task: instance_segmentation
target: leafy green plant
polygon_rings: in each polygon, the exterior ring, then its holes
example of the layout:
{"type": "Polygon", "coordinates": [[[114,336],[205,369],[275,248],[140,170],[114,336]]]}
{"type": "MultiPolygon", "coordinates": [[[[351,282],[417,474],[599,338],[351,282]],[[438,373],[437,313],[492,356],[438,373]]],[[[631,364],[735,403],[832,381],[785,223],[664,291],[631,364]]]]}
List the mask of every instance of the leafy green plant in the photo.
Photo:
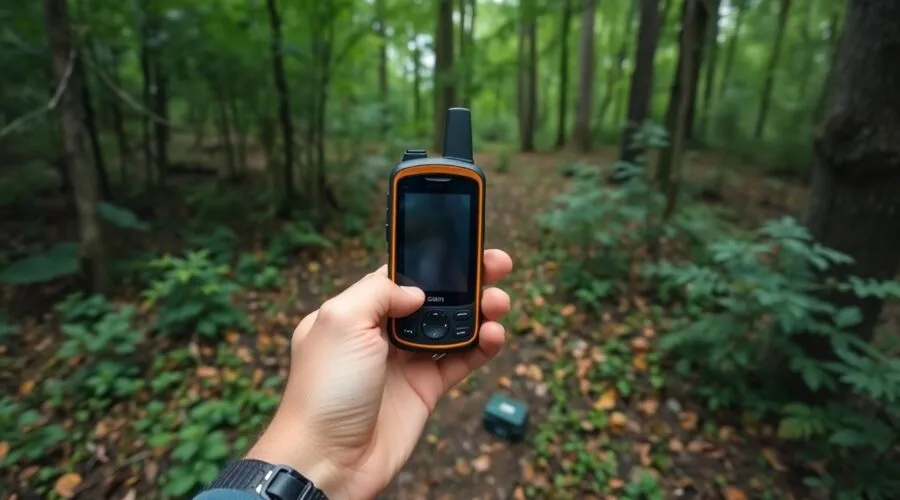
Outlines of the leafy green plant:
{"type": "Polygon", "coordinates": [[[251,327],[244,311],[232,304],[233,296],[242,288],[229,278],[230,270],[228,266],[217,264],[210,259],[207,251],[193,251],[186,253],[182,258],[168,255],[153,261],[150,265],[159,272],[158,278],[152,281],[144,294],[149,303],[157,307],[156,329],[164,333],[173,334],[195,331],[205,337],[214,337],[224,328],[250,329],[251,327]]]}
{"type": "Polygon", "coordinates": [[[242,285],[250,288],[259,289],[276,289],[284,284],[284,278],[280,269],[270,264],[265,255],[242,254],[238,260],[235,269],[235,277],[237,282],[242,285]]]}
{"type": "Polygon", "coordinates": [[[114,310],[114,306],[102,295],[96,294],[90,295],[86,295],[80,292],[76,292],[67,296],[65,299],[55,305],[54,308],[60,316],[60,321],[64,324],[92,324],[114,310]]]}
{"type": "Polygon", "coordinates": [[[237,246],[240,240],[237,234],[229,227],[222,225],[217,225],[211,230],[207,232],[192,234],[188,239],[189,246],[205,253],[209,259],[218,264],[229,265],[233,263],[237,246]]]}
{"type": "Polygon", "coordinates": [[[74,275],[79,272],[79,248],[77,242],[61,242],[43,251],[35,253],[15,261],[6,266],[0,273],[0,284],[13,285],[29,285],[48,282],[60,278],[74,275]]]}
{"type": "Polygon", "coordinates": [[[98,205],[98,211],[101,217],[116,226],[124,229],[128,229],[140,231],[149,231],[150,225],[139,219],[135,213],[128,209],[108,202],[100,202],[98,205]]]}
{"type": "Polygon", "coordinates": [[[286,263],[289,258],[293,256],[295,252],[303,248],[333,248],[332,242],[320,233],[307,221],[301,221],[283,225],[272,239],[269,244],[267,253],[272,261],[280,265],[286,263]]]}
{"type": "MultiPolygon", "coordinates": [[[[865,456],[869,463],[880,461],[880,480],[851,488],[873,498],[900,487],[895,474],[886,472],[900,437],[896,423],[900,416],[900,360],[891,358],[854,334],[853,329],[862,318],[858,308],[838,306],[828,301],[823,292],[838,290],[862,297],[900,298],[900,282],[871,282],[854,277],[840,283],[832,279],[823,283],[818,277],[834,266],[852,263],[851,257],[817,244],[804,226],[788,217],[766,223],[749,238],[730,238],[709,243],[709,261],[678,264],[662,263],[647,269],[666,287],[679,288],[688,304],[684,315],[658,345],[673,354],[682,375],[699,372],[698,389],[713,407],[738,406],[758,413],[781,416],[780,436],[805,441],[805,450],[814,456],[828,458],[865,456]],[[783,377],[786,369],[799,386],[818,397],[802,403],[797,400],[796,387],[783,377]],[[816,344],[819,355],[813,355],[809,345],[816,344]],[[850,395],[855,404],[848,404],[844,395],[850,395]]],[[[839,481],[825,477],[811,480],[810,484],[835,486],[839,481]]]]}
{"type": "Polygon", "coordinates": [[[101,296],[93,296],[73,307],[63,308],[69,314],[62,317],[69,321],[81,321],[64,323],[61,328],[66,338],[56,354],[61,358],[70,358],[83,355],[107,355],[111,357],[133,353],[143,338],[143,333],[133,325],[137,309],[133,306],[125,306],[115,310],[106,310],[98,319],[91,315],[109,306],[101,296]]]}

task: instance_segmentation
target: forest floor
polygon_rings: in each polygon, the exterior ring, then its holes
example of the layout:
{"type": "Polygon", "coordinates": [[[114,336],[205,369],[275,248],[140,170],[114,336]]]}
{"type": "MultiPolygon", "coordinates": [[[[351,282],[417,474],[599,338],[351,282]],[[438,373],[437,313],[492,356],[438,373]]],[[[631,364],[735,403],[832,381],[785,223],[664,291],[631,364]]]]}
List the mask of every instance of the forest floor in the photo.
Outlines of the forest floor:
{"type": "MultiPolygon", "coordinates": [[[[517,263],[513,273],[499,285],[510,291],[513,308],[507,321],[507,346],[498,357],[457,387],[440,403],[411,460],[384,493],[384,498],[402,499],[645,498],[727,499],[799,498],[799,476],[794,474],[772,427],[744,416],[710,412],[692,401],[676,379],[659,385],[659,377],[671,377],[653,347],[660,326],[642,300],[612,304],[602,315],[584,311],[563,293],[557,274],[559,264],[542,256],[536,218],[568,184],[558,166],[571,161],[610,166],[616,151],[604,149],[587,157],[550,153],[513,155],[505,172],[497,171],[498,157],[489,153],[477,159],[488,177],[486,247],[506,249],[517,263]],[[482,406],[495,391],[529,403],[532,412],[526,441],[514,445],[494,438],[481,428],[482,406]],[[641,478],[646,472],[657,478],[655,487],[641,478]]],[[[381,225],[373,224],[375,229],[326,251],[300,256],[283,269],[285,284],[274,291],[242,291],[238,301],[256,327],[252,334],[229,330],[223,342],[159,340],[142,349],[144,371],[137,378],[158,380],[163,372],[177,373],[179,381],[143,389],[99,412],[78,413],[65,403],[46,402],[43,390],[55,378],[61,378],[80,360],[58,361],[53,354],[62,337],[49,305],[62,297],[62,288],[48,286],[19,291],[4,290],[3,301],[21,317],[21,342],[7,342],[0,350],[0,389],[17,404],[34,407],[40,413],[29,424],[56,423],[71,436],[9,463],[1,460],[16,451],[12,444],[0,441],[0,497],[21,500],[73,493],[76,498],[126,500],[157,497],[155,483],[180,465],[170,441],[155,442],[150,431],[135,431],[135,423],[155,419],[149,403],[158,401],[174,419],[171,434],[188,420],[188,409],[198,401],[245,397],[236,387],[276,396],[289,361],[285,354],[293,327],[321,301],[381,264],[385,258],[381,225]]],[[[722,159],[709,152],[690,153],[688,175],[706,200],[732,207],[736,218],[751,227],[771,216],[800,213],[808,193],[797,183],[767,181],[750,174],[726,179],[716,173],[722,159]]],[[[118,302],[137,302],[136,291],[124,291],[118,302]]],[[[215,423],[233,437],[237,423],[215,423]]],[[[2,224],[4,234],[15,233],[15,224],[2,224]]],[[[150,234],[147,241],[165,239],[165,235],[150,234]]],[[[373,195],[380,207],[382,187],[373,195]]],[[[45,237],[66,231],[47,229],[45,237]]]]}

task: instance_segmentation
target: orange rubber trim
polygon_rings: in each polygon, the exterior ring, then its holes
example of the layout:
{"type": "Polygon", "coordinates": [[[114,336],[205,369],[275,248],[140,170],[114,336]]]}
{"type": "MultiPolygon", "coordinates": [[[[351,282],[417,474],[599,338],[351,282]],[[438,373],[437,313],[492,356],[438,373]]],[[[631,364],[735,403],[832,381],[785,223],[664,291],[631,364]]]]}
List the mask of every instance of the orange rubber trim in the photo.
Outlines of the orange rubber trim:
{"type": "MultiPolygon", "coordinates": [[[[461,167],[438,165],[422,165],[404,169],[397,173],[392,183],[391,232],[391,248],[396,249],[397,189],[400,180],[408,176],[435,174],[446,174],[465,177],[473,180],[477,183],[479,196],[476,262],[477,267],[476,276],[476,294],[474,307],[475,333],[472,338],[464,342],[452,344],[430,345],[407,341],[397,335],[396,319],[391,319],[393,338],[399,343],[413,347],[431,350],[444,350],[465,347],[478,339],[481,320],[480,313],[480,304],[482,293],[483,241],[484,201],[484,184],[478,173],[461,167]]],[[[396,272],[395,251],[391,251],[390,279],[396,283],[396,272]]]]}

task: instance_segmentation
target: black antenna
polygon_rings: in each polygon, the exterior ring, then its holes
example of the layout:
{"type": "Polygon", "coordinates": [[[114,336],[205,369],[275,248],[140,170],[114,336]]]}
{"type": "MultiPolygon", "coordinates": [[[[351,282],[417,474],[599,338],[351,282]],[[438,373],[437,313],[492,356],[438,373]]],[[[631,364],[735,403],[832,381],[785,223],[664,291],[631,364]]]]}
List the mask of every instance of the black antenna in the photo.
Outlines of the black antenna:
{"type": "Polygon", "coordinates": [[[473,153],[471,114],[468,108],[454,107],[447,110],[445,127],[444,142],[442,151],[445,158],[452,159],[474,164],[473,153]]]}

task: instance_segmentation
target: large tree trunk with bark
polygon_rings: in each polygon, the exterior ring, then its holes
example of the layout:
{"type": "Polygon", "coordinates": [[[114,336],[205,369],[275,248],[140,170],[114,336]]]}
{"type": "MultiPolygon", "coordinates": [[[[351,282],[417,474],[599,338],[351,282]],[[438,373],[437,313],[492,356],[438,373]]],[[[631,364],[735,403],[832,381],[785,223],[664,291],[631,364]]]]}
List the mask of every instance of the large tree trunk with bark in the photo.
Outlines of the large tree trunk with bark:
{"type": "Polygon", "coordinates": [[[580,70],[579,79],[578,95],[573,135],[574,142],[580,151],[585,152],[589,151],[591,146],[591,133],[590,118],[592,110],[594,78],[594,50],[595,32],[594,28],[595,22],[596,0],[583,0],[582,6],[579,66],[580,70]]]}
{"type": "Polygon", "coordinates": [[[636,64],[631,79],[627,123],[623,130],[620,149],[621,161],[635,163],[643,153],[642,148],[634,146],[634,137],[648,117],[652,102],[652,95],[654,76],[654,62],[660,31],[660,17],[658,0],[641,0],[640,21],[637,46],[635,58],[636,64]]]}
{"type": "Polygon", "coordinates": [[[82,72],[76,67],[80,63],[73,42],[67,0],[44,0],[44,25],[50,43],[54,81],[64,89],[59,105],[60,125],[64,158],[72,183],[75,202],[82,256],[89,274],[93,291],[100,293],[107,293],[111,287],[111,282],[101,226],[98,215],[98,184],[96,172],[85,160],[85,153],[82,149],[82,117],[83,105],[81,101],[82,72]]]}
{"type": "Polygon", "coordinates": [[[518,112],[520,147],[523,152],[534,151],[534,135],[537,117],[537,75],[536,8],[534,0],[524,0],[520,7],[519,59],[518,86],[518,112]]]}
{"type": "Polygon", "coordinates": [[[758,139],[762,138],[769,110],[771,106],[771,99],[774,87],[775,78],[779,57],[781,52],[791,4],[791,0],[781,0],[776,35],[772,48],[768,65],[754,132],[754,138],[758,139]]]}
{"type": "Polygon", "coordinates": [[[563,10],[561,18],[560,35],[560,49],[559,74],[560,82],[559,87],[558,116],[557,131],[555,143],[555,148],[559,149],[565,146],[566,136],[569,87],[569,43],[572,13],[572,0],[563,0],[563,10]]]}
{"type": "Polygon", "coordinates": [[[453,0],[438,0],[438,10],[436,26],[434,88],[434,127],[433,148],[441,151],[443,144],[445,117],[447,110],[455,105],[455,84],[452,73],[454,52],[453,47],[453,0]]]}
{"type": "MultiPolygon", "coordinates": [[[[897,139],[900,135],[900,73],[900,4],[894,0],[848,1],[845,28],[834,73],[834,86],[822,126],[814,141],[815,161],[812,192],[808,212],[808,225],[815,239],[822,244],[848,254],[855,260],[854,264],[831,269],[830,277],[841,279],[851,276],[883,280],[895,278],[900,261],[900,143],[897,139]]],[[[836,293],[827,297],[837,304],[861,307],[863,320],[855,330],[863,340],[871,339],[884,302],[874,297],[859,299],[848,294],[836,293]]],[[[810,336],[810,349],[816,352],[815,342],[821,343],[821,337],[810,336]]]]}
{"type": "Polygon", "coordinates": [[[295,190],[293,174],[294,168],[294,145],[293,140],[294,130],[290,107],[289,94],[283,59],[283,42],[280,16],[275,0],[267,0],[267,8],[271,33],[270,52],[273,62],[274,79],[278,98],[278,109],[282,132],[283,162],[282,166],[284,189],[282,201],[279,207],[279,212],[282,216],[287,215],[294,200],[295,190]]]}

